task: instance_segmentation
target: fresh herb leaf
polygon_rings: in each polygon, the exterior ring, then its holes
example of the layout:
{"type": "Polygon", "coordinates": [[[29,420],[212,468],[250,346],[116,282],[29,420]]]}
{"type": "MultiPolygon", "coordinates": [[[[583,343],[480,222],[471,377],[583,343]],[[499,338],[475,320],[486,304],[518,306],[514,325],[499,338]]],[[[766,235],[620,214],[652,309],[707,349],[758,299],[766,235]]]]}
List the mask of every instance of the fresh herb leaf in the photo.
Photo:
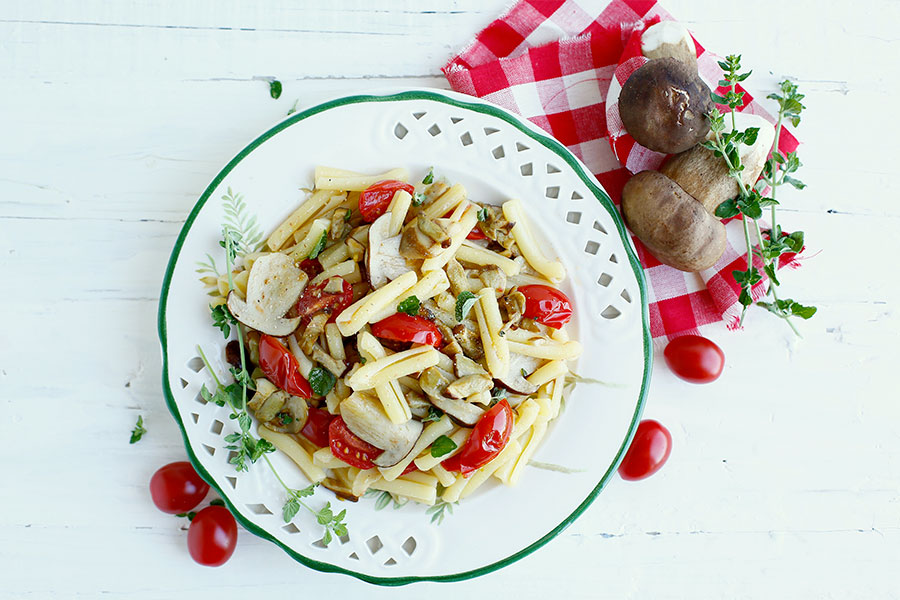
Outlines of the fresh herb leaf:
{"type": "Polygon", "coordinates": [[[438,501],[432,506],[427,509],[426,514],[431,514],[431,523],[439,525],[442,523],[447,514],[452,514],[453,510],[453,505],[457,504],[456,502],[452,503],[448,503],[442,499],[438,499],[438,501]]]}
{"type": "Polygon", "coordinates": [[[458,446],[451,438],[445,435],[440,435],[432,444],[430,452],[432,457],[439,458],[446,455],[455,450],[458,446]]]}
{"type": "Polygon", "coordinates": [[[269,82],[270,91],[270,95],[273,99],[277,99],[281,96],[283,89],[282,83],[278,80],[274,80],[269,82]]]}
{"type": "Polygon", "coordinates": [[[439,420],[443,417],[444,413],[439,409],[433,406],[429,406],[427,416],[423,419],[423,423],[433,422],[439,420]]]}
{"type": "Polygon", "coordinates": [[[297,112],[297,110],[299,103],[299,99],[297,99],[292,106],[288,111],[286,116],[289,116],[297,112]]]}
{"type": "Polygon", "coordinates": [[[422,183],[425,184],[430,184],[433,182],[434,176],[433,172],[433,168],[434,167],[430,168],[426,176],[423,178],[422,183]]]}
{"type": "Polygon", "coordinates": [[[425,194],[422,192],[416,192],[413,196],[411,202],[412,206],[416,207],[421,206],[424,202],[426,198],[425,194]]]}
{"type": "Polygon", "coordinates": [[[230,337],[231,327],[236,321],[225,304],[214,305],[210,305],[210,312],[214,326],[222,331],[223,335],[226,339],[230,337]]]}
{"type": "Polygon", "coordinates": [[[147,432],[143,425],[143,419],[140,414],[137,418],[135,426],[132,431],[129,444],[133,444],[141,440],[142,436],[147,432]]]}
{"type": "Polygon", "coordinates": [[[458,322],[462,322],[466,317],[477,300],[475,294],[469,291],[462,291],[457,297],[455,307],[455,317],[458,322]]]}
{"type": "Polygon", "coordinates": [[[322,367],[315,367],[310,371],[308,380],[314,393],[319,396],[324,396],[328,394],[334,386],[336,382],[336,377],[329,371],[322,367]]]}
{"type": "Polygon", "coordinates": [[[522,368],[521,367],[520,372],[523,378],[527,378],[529,374],[526,369],[522,368]]]}
{"type": "Polygon", "coordinates": [[[404,313],[414,317],[419,311],[420,307],[420,300],[414,295],[412,295],[400,302],[397,306],[397,312],[404,313]]]}
{"type": "Polygon", "coordinates": [[[485,207],[478,210],[477,215],[477,219],[479,222],[483,222],[487,221],[488,215],[488,209],[485,207]]]}
{"type": "Polygon", "coordinates": [[[311,259],[315,259],[324,249],[327,242],[328,236],[328,231],[323,232],[323,233],[310,252],[308,258],[311,259]]]}

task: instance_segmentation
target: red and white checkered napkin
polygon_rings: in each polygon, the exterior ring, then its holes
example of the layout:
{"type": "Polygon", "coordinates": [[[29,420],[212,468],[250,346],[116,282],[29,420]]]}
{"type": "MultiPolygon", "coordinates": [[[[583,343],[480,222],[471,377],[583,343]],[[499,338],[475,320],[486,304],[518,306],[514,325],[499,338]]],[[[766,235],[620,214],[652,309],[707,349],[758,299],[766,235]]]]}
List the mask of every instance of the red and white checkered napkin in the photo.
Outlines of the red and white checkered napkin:
{"type": "MultiPolygon", "coordinates": [[[[632,172],[658,167],[664,156],[637,145],[624,131],[613,104],[627,76],[640,65],[640,34],[649,24],[673,18],[655,2],[643,0],[613,0],[599,16],[593,18],[572,0],[521,0],[476,36],[475,40],[443,68],[453,90],[487,99],[523,116],[556,137],[588,166],[618,205],[623,187],[632,172]]],[[[730,241],[726,252],[714,267],[698,274],[685,273],[659,263],[634,236],[634,243],[647,275],[651,334],[655,338],[698,332],[701,326],[724,320],[733,328],[742,309],[737,301],[740,290],[730,272],[746,268],[742,223],[736,219],[726,227],[730,241]]],[[[714,85],[719,80],[717,58],[697,44],[701,76],[714,85]]],[[[784,128],[778,147],[785,153],[796,148],[798,141],[784,128]]],[[[743,110],[772,119],[747,93],[743,110]]],[[[754,287],[754,297],[764,294],[765,280],[754,287]]]]}

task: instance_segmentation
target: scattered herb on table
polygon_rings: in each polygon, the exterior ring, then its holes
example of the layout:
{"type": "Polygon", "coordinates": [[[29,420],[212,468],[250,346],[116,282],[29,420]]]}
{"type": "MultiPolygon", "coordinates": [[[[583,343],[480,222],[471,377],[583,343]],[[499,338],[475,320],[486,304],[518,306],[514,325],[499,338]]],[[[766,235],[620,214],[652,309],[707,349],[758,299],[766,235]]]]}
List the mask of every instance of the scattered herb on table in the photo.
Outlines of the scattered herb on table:
{"type": "Polygon", "coordinates": [[[142,436],[147,432],[146,428],[143,425],[143,418],[140,414],[137,418],[135,426],[132,431],[129,444],[133,444],[141,440],[142,436]]]}
{"type": "Polygon", "coordinates": [[[762,274],[753,264],[753,255],[758,257],[770,282],[766,297],[772,300],[757,300],[756,304],[786,321],[795,334],[799,334],[790,317],[809,319],[815,314],[817,308],[803,305],[792,299],[779,299],[777,289],[781,285],[776,272],[780,258],[786,254],[799,252],[804,246],[803,232],[784,233],[777,223],[776,208],[780,203],[774,198],[778,187],[787,184],[802,190],[806,184],[792,176],[802,165],[796,151],[783,155],[777,148],[784,120],[788,120],[796,127],[800,122],[804,95],[799,93],[796,85],[788,80],[780,82],[780,94],[770,94],[767,98],[775,100],[779,106],[772,155],[765,164],[762,179],[753,186],[744,185],[741,175],[740,144],[753,145],[760,129],[752,127],[742,131],[737,130],[735,117],[736,109],[742,105],[744,93],[736,90],[737,84],[747,79],[751,72],[740,73],[740,55],[730,55],[718,63],[724,73],[724,79],[718,83],[731,89],[723,96],[715,93],[711,95],[714,102],[728,106],[733,129],[726,132],[725,116],[714,110],[708,115],[713,139],[702,144],[725,161],[729,174],[738,183],[739,195],[720,204],[714,212],[718,218],[730,218],[741,214],[747,253],[747,269],[743,271],[735,270],[732,275],[741,288],[739,301],[743,308],[740,319],[741,324],[747,308],[754,303],[751,288],[762,279],[762,274]],[[767,206],[771,212],[771,229],[764,232],[758,222],[767,206]],[[761,196],[767,184],[771,189],[771,197],[761,196]],[[756,246],[751,240],[751,226],[755,230],[756,246]]]}
{"type": "Polygon", "coordinates": [[[274,99],[278,99],[281,95],[283,90],[283,86],[281,82],[277,79],[269,82],[270,96],[274,99]]]}

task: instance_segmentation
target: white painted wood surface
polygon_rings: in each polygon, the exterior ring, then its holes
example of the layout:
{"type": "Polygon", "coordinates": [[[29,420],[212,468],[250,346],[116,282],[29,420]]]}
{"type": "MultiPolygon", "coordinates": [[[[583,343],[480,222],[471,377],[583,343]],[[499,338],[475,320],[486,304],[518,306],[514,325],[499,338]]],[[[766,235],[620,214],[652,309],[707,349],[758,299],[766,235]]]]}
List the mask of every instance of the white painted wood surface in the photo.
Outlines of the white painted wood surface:
{"type": "MultiPolygon", "coordinates": [[[[6,282],[0,305],[6,325],[0,331],[0,438],[6,447],[0,495],[0,598],[205,598],[237,596],[367,597],[766,598],[887,598],[900,596],[900,406],[895,379],[900,322],[895,262],[898,248],[897,119],[892,116],[898,85],[900,2],[885,0],[863,3],[667,1],[665,5],[716,52],[741,52],[756,74],[750,89],[763,90],[785,75],[798,79],[809,108],[800,129],[807,191],[784,193],[784,227],[805,229],[811,254],[802,270],[785,274],[787,292],[820,307],[797,341],[782,323],[754,309],[743,332],[717,331],[712,335],[728,355],[725,373],[713,386],[681,384],[658,359],[646,414],[671,428],[675,450],[662,472],[639,484],[615,480],[578,522],[540,551],[495,574],[460,584],[420,584],[395,590],[375,588],[343,576],[321,574],[295,563],[275,546],[244,532],[232,561],[220,569],[200,569],[187,557],[183,522],[155,511],[146,484],[156,467],[184,456],[180,436],[162,401],[155,313],[164,266],[181,224],[198,196],[226,160],[295,104],[304,107],[330,96],[397,86],[446,86],[438,68],[504,8],[504,0],[273,2],[162,2],[4,0],[0,5],[0,266],[6,282]],[[150,431],[138,445],[128,446],[129,430],[140,413],[150,431]],[[268,98],[268,75],[285,83],[281,100],[268,98]]],[[[584,0],[584,6],[599,13],[605,2],[584,0]]]]}

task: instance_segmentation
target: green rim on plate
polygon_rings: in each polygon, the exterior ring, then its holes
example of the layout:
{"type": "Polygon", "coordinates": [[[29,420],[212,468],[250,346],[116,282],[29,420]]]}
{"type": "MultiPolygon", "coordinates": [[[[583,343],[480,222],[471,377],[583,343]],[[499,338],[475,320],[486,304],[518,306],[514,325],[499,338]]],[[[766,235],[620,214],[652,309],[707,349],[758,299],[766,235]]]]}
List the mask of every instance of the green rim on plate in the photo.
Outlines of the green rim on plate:
{"type": "Polygon", "coordinates": [[[344,97],[329,101],[295,114],[266,131],[242,150],[219,172],[195,204],[179,234],[168,263],[161,291],[158,314],[158,330],[162,353],[162,384],[168,408],[180,428],[189,459],[201,477],[211,485],[225,501],[236,519],[249,531],[278,545],[295,560],[319,571],[346,574],[370,583],[387,586],[399,586],[421,581],[448,582],[465,580],[496,571],[528,555],[544,545],[561,532],[585,511],[603,489],[620,463],[637,427],[647,395],[652,365],[652,352],[646,283],[641,266],[630,244],[623,224],[610,198],[584,165],[562,144],[497,106],[480,102],[469,102],[448,96],[438,91],[415,90],[386,95],[360,95],[344,97]],[[347,105],[372,102],[399,102],[411,100],[429,100],[492,116],[503,120],[556,154],[570,166],[612,217],[625,247],[629,262],[637,280],[641,298],[644,367],[640,391],[628,432],[609,468],[595,487],[573,512],[555,527],[530,545],[503,559],[479,568],[453,574],[430,576],[376,577],[312,559],[289,548],[244,516],[199,461],[192,450],[169,384],[166,315],[169,290],[174,269],[184,242],[197,216],[211,195],[224,179],[240,162],[265,141],[294,124],[324,111],[347,105]]]}

